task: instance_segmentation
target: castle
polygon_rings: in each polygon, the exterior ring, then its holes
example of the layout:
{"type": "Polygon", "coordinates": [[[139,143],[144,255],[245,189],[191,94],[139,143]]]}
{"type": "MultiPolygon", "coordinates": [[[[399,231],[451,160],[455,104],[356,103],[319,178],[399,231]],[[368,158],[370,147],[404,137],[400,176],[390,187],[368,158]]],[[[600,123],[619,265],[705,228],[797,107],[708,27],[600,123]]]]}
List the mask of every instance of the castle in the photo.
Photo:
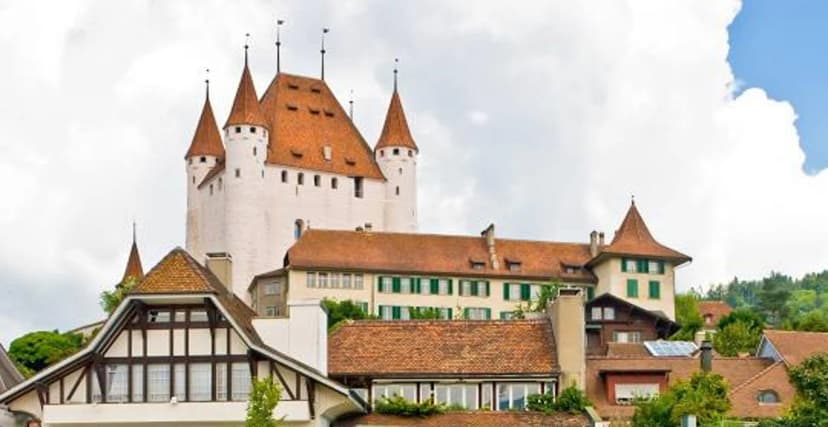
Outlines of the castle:
{"type": "Polygon", "coordinates": [[[381,231],[417,232],[417,162],[419,150],[409,130],[394,74],[394,89],[381,134],[373,149],[365,140],[324,80],[278,72],[259,99],[251,75],[245,49],[245,62],[230,114],[220,132],[209,99],[209,82],[204,106],[189,148],[185,156],[187,177],[186,249],[199,260],[220,257],[231,258],[229,278],[235,293],[246,298],[248,286],[254,275],[279,266],[287,250],[307,228],[352,229],[359,227],[381,231]]]}

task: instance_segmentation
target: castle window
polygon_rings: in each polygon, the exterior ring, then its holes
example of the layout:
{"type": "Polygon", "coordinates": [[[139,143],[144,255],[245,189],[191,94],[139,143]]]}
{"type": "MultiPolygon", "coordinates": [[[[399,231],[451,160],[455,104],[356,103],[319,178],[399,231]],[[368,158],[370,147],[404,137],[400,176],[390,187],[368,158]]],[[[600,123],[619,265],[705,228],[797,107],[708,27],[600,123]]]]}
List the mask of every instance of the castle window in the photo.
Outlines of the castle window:
{"type": "Polygon", "coordinates": [[[384,157],[384,150],[380,150],[380,157],[384,157]]]}
{"type": "Polygon", "coordinates": [[[403,170],[404,169],[400,168],[398,170],[399,175],[402,175],[403,174],[403,170]]]}
{"type": "Polygon", "coordinates": [[[250,127],[250,133],[256,133],[256,128],[254,127],[250,127]]]}
{"type": "Polygon", "coordinates": [[[297,176],[297,184],[300,185],[304,185],[304,174],[300,172],[297,176]]]}
{"type": "Polygon", "coordinates": [[[304,221],[300,219],[295,220],[294,229],[294,237],[297,241],[301,236],[304,228],[304,221]]]}
{"type": "Polygon", "coordinates": [[[314,186],[318,187],[321,186],[321,179],[320,175],[314,175],[314,186]]]}
{"type": "Polygon", "coordinates": [[[201,156],[200,159],[200,163],[206,163],[206,158],[205,156],[201,156]]]}
{"type": "Polygon", "coordinates": [[[235,127],[235,133],[241,133],[241,127],[235,127]]]}
{"type": "Polygon", "coordinates": [[[253,156],[255,157],[257,154],[257,147],[254,146],[253,149],[253,156]]]}
{"type": "Polygon", "coordinates": [[[193,161],[193,159],[191,158],[188,159],[188,164],[192,165],[193,161]]]}
{"type": "Polygon", "coordinates": [[[223,187],[223,182],[222,178],[219,178],[218,181],[218,190],[221,191],[223,187]]]}
{"type": "Polygon", "coordinates": [[[779,395],[775,391],[771,390],[765,390],[760,392],[757,396],[757,401],[761,404],[777,404],[781,402],[779,395]]]}
{"type": "Polygon", "coordinates": [[[337,189],[338,187],[338,179],[335,177],[334,176],[331,180],[331,188],[333,189],[337,189]]]}
{"type": "Polygon", "coordinates": [[[354,177],[354,196],[357,198],[363,198],[364,189],[363,188],[363,177],[354,177]]]}
{"type": "Polygon", "coordinates": [[[287,183],[288,181],[288,173],[286,170],[282,170],[284,171],[281,171],[281,182],[283,183],[287,183]]]}
{"type": "Polygon", "coordinates": [[[192,183],[194,184],[196,183],[196,179],[194,175],[192,178],[192,183]]]}
{"type": "Polygon", "coordinates": [[[394,148],[393,151],[393,155],[395,155],[395,156],[400,154],[400,150],[398,148],[394,148]]]}
{"type": "Polygon", "coordinates": [[[237,168],[235,170],[235,177],[238,178],[240,177],[240,170],[241,169],[237,168]]]}
{"type": "Polygon", "coordinates": [[[413,157],[413,150],[408,150],[408,155],[409,157],[413,157]]]}
{"type": "Polygon", "coordinates": [[[399,196],[400,194],[400,190],[399,186],[396,186],[395,191],[396,195],[399,196]]]}
{"type": "Polygon", "coordinates": [[[214,189],[213,184],[210,184],[209,188],[209,192],[211,196],[213,195],[214,191],[214,189]]]}
{"type": "Polygon", "coordinates": [[[264,178],[265,176],[265,171],[263,170],[261,170],[261,177],[264,178]]]}

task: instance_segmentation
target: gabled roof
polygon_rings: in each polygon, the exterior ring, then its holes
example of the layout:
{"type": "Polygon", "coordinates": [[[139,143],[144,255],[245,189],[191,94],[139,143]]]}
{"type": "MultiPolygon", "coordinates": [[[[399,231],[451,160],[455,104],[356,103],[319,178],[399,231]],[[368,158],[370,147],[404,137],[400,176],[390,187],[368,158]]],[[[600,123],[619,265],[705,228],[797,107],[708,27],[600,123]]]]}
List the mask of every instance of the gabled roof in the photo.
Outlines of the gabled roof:
{"type": "Polygon", "coordinates": [[[828,352],[828,333],[822,332],[787,331],[779,330],[765,329],[763,333],[763,340],[768,340],[772,345],[784,362],[789,366],[797,365],[801,363],[809,357],[817,353],[828,352]]]}
{"type": "MultiPolygon", "coordinates": [[[[659,324],[664,325],[658,330],[664,332],[668,336],[676,332],[681,327],[678,323],[670,319],[664,312],[656,310],[649,310],[609,293],[602,293],[586,303],[585,314],[589,315],[590,309],[597,305],[607,304],[609,302],[615,305],[622,305],[652,318],[659,324]]],[[[589,319],[586,320],[589,324],[589,319]]]]}
{"type": "Polygon", "coordinates": [[[619,255],[644,256],[653,258],[670,260],[679,264],[690,261],[691,257],[663,245],[656,241],[650,232],[633,201],[621,225],[615,234],[611,243],[601,248],[597,257],[591,263],[607,255],[619,255]]]}
{"type": "Polygon", "coordinates": [[[133,278],[137,280],[143,279],[144,273],[136,241],[133,238],[133,242],[130,251],[129,257],[121,283],[125,282],[129,278],[133,278]]]}
{"type": "Polygon", "coordinates": [[[211,105],[208,92],[193,138],[185,158],[197,156],[214,156],[220,159],[224,158],[225,152],[211,105]]]}
{"type": "Polygon", "coordinates": [[[270,126],[267,163],[351,176],[356,176],[384,180],[384,176],[377,165],[370,147],[354,125],[329,88],[323,80],[283,73],[278,73],[261,99],[261,108],[270,126]],[[325,146],[330,147],[330,159],[325,159],[325,146]]]}
{"type": "Polygon", "coordinates": [[[328,338],[328,368],[330,376],[346,376],[361,375],[377,377],[467,377],[474,376],[483,377],[517,375],[555,375],[558,371],[555,342],[551,324],[547,319],[534,320],[497,320],[487,321],[459,320],[357,321],[343,325],[328,338]]]}
{"type": "Polygon", "coordinates": [[[589,248],[586,244],[497,239],[495,244],[499,265],[496,269],[490,263],[489,252],[485,239],[479,236],[465,236],[385,232],[308,229],[288,251],[286,257],[286,268],[308,268],[349,269],[362,271],[427,274],[463,275],[473,277],[502,277],[544,281],[555,279],[569,283],[594,283],[596,279],[589,270],[576,268],[572,273],[565,267],[583,265],[590,259],[589,248]],[[519,270],[513,271],[509,269],[505,259],[520,263],[519,270]],[[474,268],[472,261],[484,264],[483,268],[474,268]]]}
{"type": "Polygon", "coordinates": [[[391,99],[382,131],[374,150],[386,147],[393,146],[400,146],[410,148],[418,151],[418,148],[410,132],[399,94],[395,88],[391,99]]]}
{"type": "Polygon", "coordinates": [[[703,317],[707,316],[711,316],[711,324],[716,326],[721,318],[730,314],[734,310],[725,301],[698,301],[698,306],[699,312],[703,317]]]}
{"type": "Polygon", "coordinates": [[[167,294],[190,293],[204,293],[223,294],[227,293],[226,288],[220,283],[218,279],[196,261],[184,250],[177,247],[170,252],[155,266],[145,276],[130,292],[130,294],[167,294]]]}
{"type": "Polygon", "coordinates": [[[259,126],[269,128],[269,124],[262,113],[252,78],[246,60],[242,74],[230,114],[224,127],[225,128],[232,125],[248,125],[259,126]]]}
{"type": "Polygon", "coordinates": [[[24,378],[8,355],[4,347],[0,343],[0,394],[21,382],[24,381],[24,378]]]}

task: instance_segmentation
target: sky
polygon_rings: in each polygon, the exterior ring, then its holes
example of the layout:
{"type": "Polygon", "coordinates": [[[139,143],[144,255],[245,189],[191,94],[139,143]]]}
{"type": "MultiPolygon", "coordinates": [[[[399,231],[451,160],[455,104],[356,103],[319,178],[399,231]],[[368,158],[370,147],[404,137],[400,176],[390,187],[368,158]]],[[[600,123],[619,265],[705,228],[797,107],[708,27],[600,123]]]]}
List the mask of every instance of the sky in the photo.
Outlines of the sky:
{"type": "MultiPolygon", "coordinates": [[[[585,242],[593,229],[613,235],[633,196],[656,239],[695,258],[677,273],[678,290],[738,278],[758,278],[774,270],[796,275],[824,269],[828,263],[828,174],[822,170],[828,161],[820,122],[825,96],[824,55],[808,62],[806,45],[814,47],[816,26],[790,21],[824,19],[824,7],[781,12],[761,1],[742,11],[737,0],[553,1],[524,2],[519,9],[506,2],[425,1],[417,2],[348,1],[130,2],[93,1],[15,2],[0,0],[0,130],[0,342],[40,329],[67,329],[103,318],[97,295],[120,280],[130,244],[132,221],[138,222],[138,241],[147,270],[174,246],[183,246],[185,213],[185,154],[203,102],[204,68],[211,68],[211,99],[219,123],[227,116],[242,66],[244,33],[250,33],[250,63],[255,83],[260,92],[275,75],[275,18],[284,17],[282,67],[284,72],[318,76],[320,28],[329,27],[325,78],[343,105],[354,90],[356,124],[370,143],[377,140],[391,91],[393,58],[400,57],[400,91],[413,135],[421,150],[418,174],[421,232],[474,234],[494,222],[501,237],[585,242]]],[[[817,3],[795,2],[800,9],[817,3]]]]}

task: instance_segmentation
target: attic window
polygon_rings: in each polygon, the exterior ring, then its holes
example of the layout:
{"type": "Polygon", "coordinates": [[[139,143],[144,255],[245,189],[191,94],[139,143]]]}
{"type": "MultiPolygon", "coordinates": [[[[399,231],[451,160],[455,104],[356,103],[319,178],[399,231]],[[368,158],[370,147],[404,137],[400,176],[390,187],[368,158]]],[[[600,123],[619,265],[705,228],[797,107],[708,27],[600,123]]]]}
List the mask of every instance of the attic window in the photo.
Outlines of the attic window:
{"type": "Polygon", "coordinates": [[[352,158],[346,157],[345,160],[346,164],[352,166],[356,165],[356,160],[352,158]]]}
{"type": "Polygon", "coordinates": [[[477,260],[470,260],[470,265],[472,269],[477,270],[483,270],[485,267],[485,262],[477,260]]]}
{"type": "Polygon", "coordinates": [[[288,85],[287,85],[289,89],[298,90],[300,86],[294,83],[288,83],[288,85]]]}
{"type": "Polygon", "coordinates": [[[296,148],[291,148],[290,151],[293,156],[301,158],[303,155],[303,153],[299,150],[296,148]]]}
{"type": "Polygon", "coordinates": [[[311,108],[309,107],[308,109],[310,113],[314,115],[318,115],[320,114],[320,110],[318,109],[311,108]]]}
{"type": "Polygon", "coordinates": [[[506,263],[507,267],[510,272],[517,272],[521,271],[521,262],[516,260],[508,260],[507,258],[506,263]]]}
{"type": "Polygon", "coordinates": [[[334,113],[333,111],[325,110],[324,111],[325,116],[330,117],[334,117],[334,113]]]}
{"type": "Polygon", "coordinates": [[[291,104],[286,104],[287,109],[291,111],[297,111],[298,109],[299,108],[295,105],[291,104]]]}
{"type": "Polygon", "coordinates": [[[310,88],[311,92],[316,93],[321,93],[321,89],[318,87],[312,87],[310,88]]]}

